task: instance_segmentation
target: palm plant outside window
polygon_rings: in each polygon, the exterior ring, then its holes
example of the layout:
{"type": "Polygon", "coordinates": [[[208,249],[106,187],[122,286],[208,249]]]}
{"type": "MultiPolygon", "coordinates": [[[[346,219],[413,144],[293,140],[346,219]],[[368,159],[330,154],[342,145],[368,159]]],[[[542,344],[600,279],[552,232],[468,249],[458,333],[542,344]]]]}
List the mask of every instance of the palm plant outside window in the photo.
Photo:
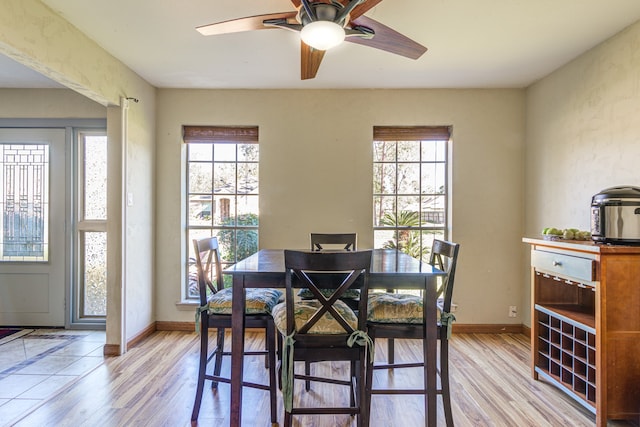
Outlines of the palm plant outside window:
{"type": "Polygon", "coordinates": [[[254,127],[206,127],[184,126],[184,139],[187,143],[186,186],[187,215],[186,246],[186,269],[188,273],[185,292],[187,298],[197,298],[198,294],[192,240],[213,236],[217,237],[220,245],[223,268],[243,259],[258,251],[259,199],[259,160],[258,129],[254,127]]]}
{"type": "Polygon", "coordinates": [[[374,244],[376,248],[388,248],[397,249],[419,259],[428,260],[433,239],[446,239],[448,224],[448,184],[447,177],[448,161],[449,127],[374,127],[373,156],[373,208],[374,244]]]}

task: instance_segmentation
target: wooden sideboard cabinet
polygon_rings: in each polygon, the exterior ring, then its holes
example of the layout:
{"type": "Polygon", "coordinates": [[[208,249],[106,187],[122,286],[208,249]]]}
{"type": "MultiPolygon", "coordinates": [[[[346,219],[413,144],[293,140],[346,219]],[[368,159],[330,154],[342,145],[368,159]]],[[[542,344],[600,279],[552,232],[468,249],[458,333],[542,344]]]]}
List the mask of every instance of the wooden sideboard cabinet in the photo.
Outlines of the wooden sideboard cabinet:
{"type": "Polygon", "coordinates": [[[595,414],[597,427],[605,427],[608,419],[622,419],[640,421],[640,246],[615,246],[576,241],[554,241],[524,237],[523,242],[531,244],[531,285],[532,297],[531,342],[533,378],[551,382],[595,414]]]}

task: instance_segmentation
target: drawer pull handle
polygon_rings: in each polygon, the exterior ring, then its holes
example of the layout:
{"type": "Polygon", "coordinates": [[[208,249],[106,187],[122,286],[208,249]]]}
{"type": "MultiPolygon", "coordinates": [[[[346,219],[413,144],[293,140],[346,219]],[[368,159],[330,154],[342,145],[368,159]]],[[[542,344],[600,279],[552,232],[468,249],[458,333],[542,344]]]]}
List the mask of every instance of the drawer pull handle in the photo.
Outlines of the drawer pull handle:
{"type": "Polygon", "coordinates": [[[553,262],[553,266],[562,266],[562,263],[559,261],[554,260],[553,262]]]}

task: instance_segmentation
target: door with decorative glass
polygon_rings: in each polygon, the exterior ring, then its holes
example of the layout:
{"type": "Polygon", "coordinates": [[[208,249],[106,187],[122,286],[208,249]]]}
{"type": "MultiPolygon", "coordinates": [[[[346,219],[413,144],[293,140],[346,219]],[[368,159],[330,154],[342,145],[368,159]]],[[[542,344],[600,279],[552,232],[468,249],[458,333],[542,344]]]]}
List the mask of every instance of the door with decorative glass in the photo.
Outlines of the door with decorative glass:
{"type": "Polygon", "coordinates": [[[41,326],[65,326],[65,310],[68,256],[66,211],[68,204],[65,146],[65,129],[0,129],[0,325],[41,326]]]}

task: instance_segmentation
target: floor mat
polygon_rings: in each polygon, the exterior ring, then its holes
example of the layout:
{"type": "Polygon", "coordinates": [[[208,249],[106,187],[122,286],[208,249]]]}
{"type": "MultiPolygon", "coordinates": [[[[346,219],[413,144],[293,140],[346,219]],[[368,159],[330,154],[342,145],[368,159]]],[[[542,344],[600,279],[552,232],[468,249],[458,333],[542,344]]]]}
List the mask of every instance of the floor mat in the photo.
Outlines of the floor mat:
{"type": "Polygon", "coordinates": [[[11,328],[0,328],[0,344],[8,342],[21,337],[30,333],[34,331],[33,329],[11,328]]]}

